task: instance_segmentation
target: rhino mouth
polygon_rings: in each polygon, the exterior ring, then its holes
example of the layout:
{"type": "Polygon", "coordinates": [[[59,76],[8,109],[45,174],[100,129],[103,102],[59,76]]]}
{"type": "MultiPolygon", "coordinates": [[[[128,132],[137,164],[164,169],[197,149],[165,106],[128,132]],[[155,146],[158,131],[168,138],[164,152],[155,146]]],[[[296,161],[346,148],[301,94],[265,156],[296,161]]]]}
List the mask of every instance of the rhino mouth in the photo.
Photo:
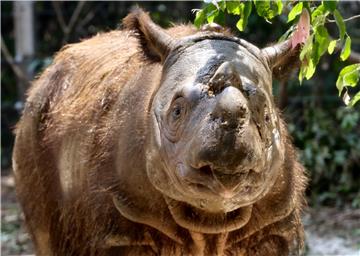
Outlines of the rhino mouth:
{"type": "Polygon", "coordinates": [[[204,165],[198,168],[181,164],[177,166],[180,174],[180,179],[187,184],[190,191],[199,196],[204,195],[220,197],[226,199],[232,198],[240,193],[251,193],[253,189],[256,189],[261,178],[258,172],[253,169],[239,170],[233,173],[228,173],[220,168],[217,168],[210,165],[204,165]]]}

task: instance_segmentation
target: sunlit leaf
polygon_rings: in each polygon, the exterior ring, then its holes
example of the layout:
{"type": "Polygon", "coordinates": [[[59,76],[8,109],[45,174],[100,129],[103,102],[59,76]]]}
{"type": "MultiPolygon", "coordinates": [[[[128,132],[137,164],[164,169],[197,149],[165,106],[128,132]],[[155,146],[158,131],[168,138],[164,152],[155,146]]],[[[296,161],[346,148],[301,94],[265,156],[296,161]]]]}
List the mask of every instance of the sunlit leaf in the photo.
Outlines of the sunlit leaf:
{"type": "Polygon", "coordinates": [[[256,8],[256,10],[259,16],[264,17],[264,18],[269,20],[282,13],[283,5],[281,0],[269,1],[271,0],[254,0],[254,4],[256,8]]]}
{"type": "Polygon", "coordinates": [[[207,21],[208,23],[212,23],[217,16],[218,16],[220,11],[213,3],[215,1],[211,1],[213,2],[207,5],[201,10],[196,13],[196,16],[194,21],[194,25],[199,28],[199,27],[207,21]]]}
{"type": "Polygon", "coordinates": [[[240,6],[241,5],[240,1],[226,1],[226,7],[227,11],[229,14],[240,15],[241,11],[240,6]]]}
{"type": "Polygon", "coordinates": [[[351,50],[351,38],[348,36],[347,35],[345,42],[344,48],[342,50],[340,57],[341,60],[344,61],[350,56],[351,50]]]}
{"type": "Polygon", "coordinates": [[[268,12],[270,8],[270,2],[268,1],[264,1],[254,0],[254,4],[257,12],[259,16],[268,18],[268,12]]]}
{"type": "Polygon", "coordinates": [[[312,49],[313,43],[313,39],[314,35],[310,35],[306,41],[304,47],[303,47],[301,52],[300,55],[300,60],[303,60],[305,56],[306,55],[310,53],[312,49]]]}
{"type": "Polygon", "coordinates": [[[332,40],[329,44],[328,49],[328,53],[331,54],[333,53],[336,46],[337,40],[332,40]]]}
{"type": "Polygon", "coordinates": [[[336,83],[336,86],[339,92],[339,97],[344,87],[350,86],[351,87],[355,87],[359,81],[360,73],[360,65],[359,63],[357,64],[353,64],[345,67],[341,70],[336,83]]]}
{"type": "Polygon", "coordinates": [[[350,106],[354,106],[359,100],[360,102],[360,91],[356,93],[353,97],[349,103],[350,106]]]}
{"type": "Polygon", "coordinates": [[[199,10],[196,14],[195,20],[194,21],[194,25],[199,28],[205,21],[206,20],[206,16],[203,10],[199,10]]]}
{"type": "Polygon", "coordinates": [[[310,59],[306,70],[305,78],[308,80],[312,77],[315,72],[316,68],[316,64],[315,66],[314,63],[312,59],[310,59]]]}
{"type": "Polygon", "coordinates": [[[244,31],[245,27],[246,27],[248,18],[251,13],[252,7],[252,3],[249,1],[248,1],[244,3],[241,3],[240,8],[241,16],[237,23],[236,22],[236,26],[240,31],[244,31]]]}
{"type": "Polygon", "coordinates": [[[320,5],[312,12],[311,17],[311,22],[313,27],[317,27],[319,25],[323,25],[325,23],[326,17],[328,13],[325,8],[324,5],[320,5]]]}
{"type": "Polygon", "coordinates": [[[217,6],[219,10],[220,7],[220,10],[224,12],[226,8],[226,1],[218,1],[218,6],[217,6]]]}
{"type": "Polygon", "coordinates": [[[360,75],[360,65],[359,63],[357,64],[350,65],[346,67],[339,73],[343,75],[343,77],[344,85],[347,86],[354,87],[358,84],[360,75]]]}
{"type": "Polygon", "coordinates": [[[333,13],[335,18],[335,20],[339,30],[340,38],[341,39],[343,40],[344,38],[346,29],[345,24],[341,15],[338,11],[339,10],[335,10],[333,13]]]}
{"type": "Polygon", "coordinates": [[[300,14],[301,14],[303,7],[303,2],[300,2],[296,4],[292,9],[288,15],[288,21],[286,22],[289,22],[293,20],[300,14]]]}
{"type": "Polygon", "coordinates": [[[219,10],[218,9],[214,9],[207,13],[206,18],[208,23],[210,23],[214,22],[214,19],[218,16],[219,12],[219,10]]]}
{"type": "Polygon", "coordinates": [[[317,48],[315,53],[313,54],[317,54],[313,57],[315,57],[314,64],[315,62],[316,66],[321,56],[325,53],[328,48],[330,42],[330,38],[326,28],[324,27],[326,26],[320,26],[316,28],[315,35],[315,40],[317,44],[317,48]]]}

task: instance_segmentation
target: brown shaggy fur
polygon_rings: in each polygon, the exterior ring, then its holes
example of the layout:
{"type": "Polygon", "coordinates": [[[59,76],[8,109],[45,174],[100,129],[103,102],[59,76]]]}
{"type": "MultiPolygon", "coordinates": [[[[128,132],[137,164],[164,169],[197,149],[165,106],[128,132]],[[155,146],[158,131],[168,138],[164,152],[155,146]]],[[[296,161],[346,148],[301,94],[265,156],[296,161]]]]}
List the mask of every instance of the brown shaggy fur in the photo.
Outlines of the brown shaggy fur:
{"type": "MultiPolygon", "coordinates": [[[[161,228],[174,234],[171,238],[151,226],[136,222],[122,216],[113,204],[113,195],[121,194],[122,184],[115,174],[117,154],[127,150],[131,159],[124,159],[123,164],[131,163],[132,168],[142,168],[145,160],[144,146],[146,142],[148,125],[138,116],[148,115],[149,105],[159,83],[161,74],[161,63],[144,50],[137,31],[127,29],[97,35],[80,43],[65,46],[56,56],[52,65],[35,81],[28,94],[25,110],[16,130],[16,141],[13,158],[18,198],[25,214],[25,219],[39,255],[227,255],[287,255],[294,249],[301,248],[303,237],[300,215],[304,202],[303,195],[305,184],[304,169],[298,162],[289,136],[281,142],[286,149],[286,158],[280,175],[272,191],[252,207],[251,216],[244,220],[244,226],[238,230],[216,234],[203,234],[182,228],[174,222],[161,228]],[[117,141],[123,141],[120,147],[117,141]]],[[[182,25],[170,29],[166,32],[177,39],[197,32],[193,27],[182,25]]],[[[146,193],[156,195],[150,209],[141,209],[145,212],[157,212],[158,204],[166,202],[153,187],[145,187],[146,193]]],[[[159,215],[166,223],[170,215],[159,215]]],[[[132,198],[125,198],[128,205],[132,207],[132,198]]],[[[287,134],[286,129],[282,124],[282,134],[287,134]]],[[[141,184],[132,184],[140,189],[141,184]]]]}

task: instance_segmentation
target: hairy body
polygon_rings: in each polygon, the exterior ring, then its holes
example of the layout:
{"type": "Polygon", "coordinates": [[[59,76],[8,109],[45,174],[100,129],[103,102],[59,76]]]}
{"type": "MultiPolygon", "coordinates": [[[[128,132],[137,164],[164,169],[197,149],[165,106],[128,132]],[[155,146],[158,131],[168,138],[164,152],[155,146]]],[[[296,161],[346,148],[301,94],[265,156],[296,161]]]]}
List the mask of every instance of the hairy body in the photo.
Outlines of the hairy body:
{"type": "MultiPolygon", "coordinates": [[[[127,29],[98,35],[80,43],[66,46],[57,55],[53,63],[33,85],[29,93],[24,112],[16,130],[16,141],[13,160],[18,198],[24,210],[26,222],[39,255],[286,255],[299,252],[302,245],[303,231],[300,219],[305,182],[303,167],[297,162],[295,152],[283,123],[274,107],[270,89],[264,89],[269,101],[269,111],[274,112],[274,128],[281,138],[276,142],[278,149],[267,162],[262,162],[260,150],[254,149],[248,158],[239,162],[234,151],[222,149],[218,152],[230,152],[230,162],[237,166],[248,165],[254,166],[246,177],[253,177],[254,181],[245,188],[236,190],[240,181],[228,177],[237,174],[212,175],[199,177],[207,180],[217,176],[226,189],[220,191],[217,185],[209,185],[212,191],[184,182],[179,174],[168,173],[177,168],[176,162],[181,160],[180,173],[187,179],[199,179],[193,168],[208,169],[215,174],[215,160],[199,159],[195,153],[188,155],[192,148],[197,152],[196,145],[201,145],[185,131],[180,138],[162,137],[164,124],[156,125],[158,106],[166,108],[168,103],[162,103],[164,96],[172,93],[173,89],[165,85],[169,80],[175,85],[180,78],[171,74],[184,72],[180,80],[197,80],[199,72],[190,75],[182,70],[181,58],[195,45],[190,44],[169,57],[174,50],[162,50],[164,42],[158,42],[152,31],[154,24],[140,11],[125,19],[127,29]],[[257,166],[252,159],[259,154],[257,162],[268,168],[271,176],[257,176],[257,166]],[[177,150],[187,144],[191,144],[185,153],[177,150]],[[260,187],[258,191],[252,192],[252,184],[256,184],[260,187]]],[[[225,32],[199,32],[190,26],[177,26],[164,32],[174,40],[206,33],[204,41],[209,40],[215,35],[216,41],[232,36],[225,32]]],[[[222,59],[215,69],[207,68],[201,78],[206,85],[224,61],[222,59]]],[[[272,85],[265,72],[270,72],[266,65],[264,69],[256,69],[260,81],[272,85]]],[[[205,51],[219,51],[215,44],[200,46],[205,51]]],[[[197,122],[187,126],[192,127],[205,121],[196,115],[197,122]]],[[[260,144],[267,133],[257,135],[260,144]]],[[[216,165],[226,169],[216,158],[216,165]]],[[[210,152],[217,150],[217,146],[212,146],[210,152]]],[[[249,104],[249,112],[256,112],[249,104]]],[[[202,107],[201,113],[206,112],[206,107],[202,107]]]]}

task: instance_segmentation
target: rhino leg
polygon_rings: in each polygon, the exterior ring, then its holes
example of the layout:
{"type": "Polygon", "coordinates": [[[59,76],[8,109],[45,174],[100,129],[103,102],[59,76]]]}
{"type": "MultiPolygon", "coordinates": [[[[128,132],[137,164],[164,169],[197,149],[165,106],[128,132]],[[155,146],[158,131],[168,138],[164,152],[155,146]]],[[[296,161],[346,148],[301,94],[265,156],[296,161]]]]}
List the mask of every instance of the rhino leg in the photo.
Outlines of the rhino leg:
{"type": "Polygon", "coordinates": [[[248,255],[259,256],[267,255],[268,256],[285,256],[289,255],[289,252],[288,243],[283,237],[274,235],[272,235],[264,238],[255,246],[248,250],[248,255]]]}

